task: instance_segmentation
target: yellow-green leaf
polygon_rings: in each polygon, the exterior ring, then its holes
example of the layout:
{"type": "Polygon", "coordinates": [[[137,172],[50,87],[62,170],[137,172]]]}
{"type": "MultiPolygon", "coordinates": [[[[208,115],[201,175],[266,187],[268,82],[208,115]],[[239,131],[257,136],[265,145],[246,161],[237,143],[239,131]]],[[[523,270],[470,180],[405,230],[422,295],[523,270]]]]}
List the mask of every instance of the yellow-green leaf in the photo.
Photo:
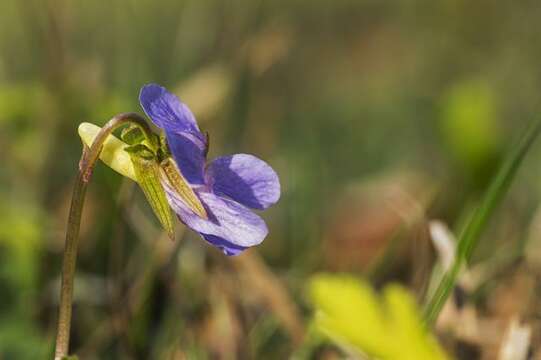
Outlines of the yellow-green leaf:
{"type": "Polygon", "coordinates": [[[315,327],[331,338],[356,349],[361,352],[380,359],[427,360],[442,360],[447,358],[433,337],[424,328],[414,300],[407,290],[397,285],[387,286],[383,292],[383,296],[379,296],[368,283],[348,275],[341,275],[321,274],[312,278],[309,287],[309,293],[316,312],[314,322],[315,327]]]}

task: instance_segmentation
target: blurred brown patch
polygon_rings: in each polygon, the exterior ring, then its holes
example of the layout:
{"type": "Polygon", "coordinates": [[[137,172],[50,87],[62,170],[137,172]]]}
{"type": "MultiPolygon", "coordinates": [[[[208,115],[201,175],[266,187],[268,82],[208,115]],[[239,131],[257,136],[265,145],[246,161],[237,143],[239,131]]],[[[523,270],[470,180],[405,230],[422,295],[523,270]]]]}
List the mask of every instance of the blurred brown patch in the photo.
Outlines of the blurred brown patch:
{"type": "MultiPolygon", "coordinates": [[[[508,360],[537,359],[540,354],[541,329],[539,322],[535,320],[538,316],[537,311],[540,305],[537,286],[537,276],[522,265],[514,262],[502,267],[504,271],[499,276],[484,269],[485,276],[471,276],[468,282],[469,289],[464,306],[458,306],[455,298],[451,298],[445,306],[440,316],[436,327],[447,346],[459,359],[495,359],[508,360]],[[472,297],[473,292],[484,286],[487,292],[484,303],[474,303],[472,297]],[[474,355],[463,357],[464,351],[474,355]],[[495,288],[489,285],[496,284],[495,288]]],[[[486,267],[487,264],[481,264],[476,267],[486,267]]],[[[471,272],[480,272],[475,267],[471,272]]],[[[469,277],[469,272],[461,276],[469,277]]]]}
{"type": "Polygon", "coordinates": [[[386,262],[385,271],[390,273],[412,261],[416,262],[416,269],[427,269],[419,264],[427,258],[430,247],[427,234],[424,213],[426,206],[433,194],[433,187],[428,180],[416,175],[399,173],[389,175],[356,185],[344,191],[340,196],[330,215],[330,220],[324,235],[324,251],[325,261],[331,270],[344,271],[377,271],[382,262],[386,262]]]}

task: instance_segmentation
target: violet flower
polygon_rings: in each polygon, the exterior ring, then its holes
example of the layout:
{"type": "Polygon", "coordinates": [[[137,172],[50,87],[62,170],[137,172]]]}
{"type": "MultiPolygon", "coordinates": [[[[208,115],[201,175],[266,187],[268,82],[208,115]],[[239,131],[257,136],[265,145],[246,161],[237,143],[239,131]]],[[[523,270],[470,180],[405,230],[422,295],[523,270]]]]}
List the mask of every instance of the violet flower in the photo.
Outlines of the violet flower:
{"type": "Polygon", "coordinates": [[[250,209],[265,209],[277,202],[280,196],[280,184],[277,174],[268,164],[252,155],[246,154],[236,154],[217,158],[206,165],[206,156],[208,148],[208,139],[199,129],[195,117],[186,105],[160,85],[150,84],[142,88],[140,94],[140,102],[145,112],[155,125],[164,130],[169,150],[183,178],[190,188],[190,192],[196,196],[195,202],[203,205],[201,209],[184,195],[165,177],[161,180],[169,204],[182,222],[187,226],[198,233],[209,243],[219,248],[227,255],[237,255],[247,248],[261,243],[269,232],[264,221],[250,209]]]}

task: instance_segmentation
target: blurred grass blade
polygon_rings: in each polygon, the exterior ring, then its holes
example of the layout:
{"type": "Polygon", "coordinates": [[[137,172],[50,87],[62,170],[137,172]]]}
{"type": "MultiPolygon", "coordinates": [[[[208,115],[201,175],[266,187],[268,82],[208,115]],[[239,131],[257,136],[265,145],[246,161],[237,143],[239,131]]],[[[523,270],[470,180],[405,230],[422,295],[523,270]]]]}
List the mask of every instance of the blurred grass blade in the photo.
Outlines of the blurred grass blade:
{"type": "Polygon", "coordinates": [[[455,285],[460,270],[463,264],[469,260],[473,251],[478,243],[481,234],[494,211],[509,188],[512,181],[515,176],[520,165],[529,149],[541,130],[541,121],[535,121],[527,130],[519,142],[512,150],[508,157],[504,162],[488,188],[480,205],[474,212],[461,235],[458,242],[457,255],[454,263],[451,269],[445,274],[433,295],[425,304],[424,319],[427,325],[433,324],[455,285]]]}

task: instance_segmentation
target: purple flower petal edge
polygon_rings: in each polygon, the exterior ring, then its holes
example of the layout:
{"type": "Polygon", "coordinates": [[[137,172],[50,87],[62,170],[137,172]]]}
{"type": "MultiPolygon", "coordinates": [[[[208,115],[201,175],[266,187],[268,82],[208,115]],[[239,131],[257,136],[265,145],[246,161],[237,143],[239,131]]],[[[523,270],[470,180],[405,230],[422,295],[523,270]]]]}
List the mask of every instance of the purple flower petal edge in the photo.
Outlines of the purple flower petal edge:
{"type": "Polygon", "coordinates": [[[202,234],[202,236],[207,242],[216,247],[220,249],[225,255],[230,256],[235,256],[241,254],[247,247],[236,245],[222,238],[215,236],[202,234]]]}
{"type": "Polygon", "coordinates": [[[209,192],[199,192],[197,193],[205,208],[209,217],[208,219],[203,219],[190,210],[174,190],[165,181],[163,184],[169,204],[173,210],[184,224],[201,235],[205,240],[221,249],[228,255],[237,255],[246,248],[260,244],[264,239],[268,232],[265,222],[256,214],[244,206],[232,200],[220,197],[209,192]]]}
{"type": "Polygon", "coordinates": [[[164,130],[172,154],[184,176],[191,184],[204,184],[204,179],[203,172],[206,158],[205,157],[207,145],[205,136],[200,132],[195,118],[190,109],[173,94],[167,91],[165,88],[155,84],[148,84],[141,89],[140,96],[140,103],[148,117],[154,122],[154,124],[164,130]]]}
{"type": "Polygon", "coordinates": [[[218,158],[211,162],[206,170],[206,178],[207,182],[215,193],[219,195],[224,195],[248,207],[256,209],[265,209],[277,202],[280,197],[280,185],[278,177],[274,170],[264,161],[252,155],[246,154],[236,154],[218,158]]]}
{"type": "Polygon", "coordinates": [[[200,133],[195,117],[189,109],[177,96],[167,91],[164,87],[155,84],[148,84],[141,89],[139,98],[140,103],[148,117],[153,121],[155,125],[167,131],[200,133]]]}
{"type": "Polygon", "coordinates": [[[205,183],[204,175],[205,157],[205,152],[198,144],[196,140],[189,136],[189,133],[176,133],[166,131],[166,136],[169,147],[174,159],[186,180],[193,185],[201,185],[205,183]]]}

